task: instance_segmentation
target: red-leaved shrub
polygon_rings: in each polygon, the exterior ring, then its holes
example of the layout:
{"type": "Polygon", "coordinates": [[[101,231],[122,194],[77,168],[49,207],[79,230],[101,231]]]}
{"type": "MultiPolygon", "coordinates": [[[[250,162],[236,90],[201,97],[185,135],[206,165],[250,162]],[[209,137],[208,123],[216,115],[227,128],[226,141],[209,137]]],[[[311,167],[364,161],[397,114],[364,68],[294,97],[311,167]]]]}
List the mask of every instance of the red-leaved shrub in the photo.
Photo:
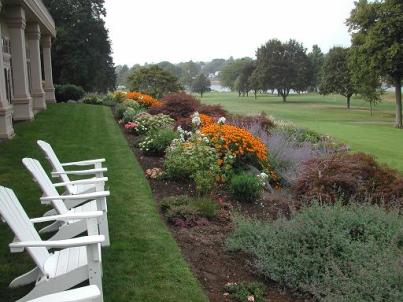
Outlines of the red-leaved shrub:
{"type": "Polygon", "coordinates": [[[310,202],[314,200],[331,203],[341,200],[346,203],[352,202],[361,203],[367,202],[376,204],[387,207],[391,207],[396,206],[402,209],[403,203],[403,178],[399,173],[377,163],[373,157],[363,153],[347,154],[343,154],[329,155],[312,159],[303,164],[294,188],[294,193],[297,198],[305,202],[310,202]]]}
{"type": "Polygon", "coordinates": [[[155,108],[150,108],[149,113],[154,115],[161,113],[168,115],[176,121],[184,118],[188,118],[197,110],[200,105],[200,101],[191,95],[187,94],[183,92],[173,93],[169,94],[162,99],[162,106],[155,108]]]}
{"type": "Polygon", "coordinates": [[[212,105],[202,104],[198,109],[197,111],[201,114],[204,114],[215,118],[226,117],[228,116],[228,112],[220,105],[212,105]]]}

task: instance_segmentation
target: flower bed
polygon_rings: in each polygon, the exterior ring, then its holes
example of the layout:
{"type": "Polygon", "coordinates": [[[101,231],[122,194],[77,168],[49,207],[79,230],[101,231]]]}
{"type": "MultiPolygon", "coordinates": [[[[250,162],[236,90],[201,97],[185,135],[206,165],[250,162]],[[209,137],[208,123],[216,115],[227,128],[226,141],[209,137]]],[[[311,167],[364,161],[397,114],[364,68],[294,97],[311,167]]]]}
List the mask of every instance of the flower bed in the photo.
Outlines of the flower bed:
{"type": "MultiPolygon", "coordinates": [[[[204,106],[193,97],[183,93],[170,95],[162,99],[162,106],[149,106],[137,102],[138,94],[129,95],[141,108],[127,100],[115,107],[116,114],[143,167],[163,216],[195,273],[206,290],[211,301],[236,301],[238,296],[259,300],[268,298],[274,301],[299,301],[289,292],[282,296],[275,283],[269,283],[267,289],[249,281],[264,281],[261,276],[274,279],[275,272],[252,271],[243,252],[227,252],[224,242],[235,229],[234,216],[245,216],[254,222],[257,218],[264,221],[289,221],[300,209],[311,205],[313,200],[319,196],[332,196],[332,202],[339,197],[340,190],[345,189],[343,179],[352,178],[351,185],[359,184],[358,191],[371,194],[372,198],[393,195],[400,204],[403,193],[400,189],[402,179],[399,175],[377,167],[371,170],[366,165],[352,162],[331,166],[328,158],[334,156],[342,158],[348,157],[348,147],[328,137],[264,115],[248,117],[215,114],[220,108],[205,108],[199,111],[204,106]],[[392,190],[383,179],[393,175],[397,190],[392,190]],[[339,183],[331,180],[340,179],[339,183]]],[[[294,283],[280,279],[280,283],[302,293],[312,293],[294,283]]],[[[237,245],[236,249],[255,257],[249,246],[243,249],[237,245]]],[[[271,261],[259,254],[259,268],[263,267],[263,261],[271,261]]],[[[253,230],[247,234],[248,244],[254,240],[253,230]]],[[[286,238],[284,248],[293,243],[284,236],[278,240],[286,238]]],[[[326,281],[321,293],[334,292],[326,290],[326,281]]],[[[329,296],[329,298],[342,297],[346,294],[339,292],[340,296],[329,296]]],[[[363,198],[358,193],[352,198],[363,198]]],[[[273,267],[267,266],[269,271],[273,271],[273,267]]],[[[284,275],[290,274],[284,269],[284,275]]],[[[310,295],[303,298],[310,300],[310,295]]],[[[371,167],[376,167],[372,161],[371,167]]]]}

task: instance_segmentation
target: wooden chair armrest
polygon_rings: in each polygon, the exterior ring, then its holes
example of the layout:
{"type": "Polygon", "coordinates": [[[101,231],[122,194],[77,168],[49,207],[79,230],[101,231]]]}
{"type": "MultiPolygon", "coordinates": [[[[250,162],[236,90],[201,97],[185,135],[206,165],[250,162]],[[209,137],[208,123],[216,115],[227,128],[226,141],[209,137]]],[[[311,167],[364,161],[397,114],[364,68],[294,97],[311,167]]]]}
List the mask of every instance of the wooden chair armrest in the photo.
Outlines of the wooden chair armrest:
{"type": "Polygon", "coordinates": [[[88,160],[73,162],[64,163],[60,164],[64,167],[69,166],[85,166],[94,165],[98,163],[104,163],[106,160],[103,158],[101,159],[88,160]]]}

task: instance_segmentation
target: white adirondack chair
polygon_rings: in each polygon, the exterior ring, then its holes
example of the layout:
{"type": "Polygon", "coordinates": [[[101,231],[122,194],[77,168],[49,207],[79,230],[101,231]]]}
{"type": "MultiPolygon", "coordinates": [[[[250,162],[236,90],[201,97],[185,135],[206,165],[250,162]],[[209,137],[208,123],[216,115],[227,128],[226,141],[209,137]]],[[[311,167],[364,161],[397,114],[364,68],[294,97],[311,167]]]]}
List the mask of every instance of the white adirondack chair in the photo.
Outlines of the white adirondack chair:
{"type": "MultiPolygon", "coordinates": [[[[51,204],[54,208],[57,214],[62,215],[73,213],[84,213],[90,211],[102,211],[103,215],[98,220],[100,233],[105,236],[105,241],[103,242],[103,246],[110,246],[108,221],[107,216],[107,208],[106,197],[110,195],[110,191],[97,192],[73,195],[60,195],[55,188],[61,184],[52,184],[52,183],[39,161],[29,158],[25,158],[21,161],[31,174],[42,190],[44,195],[41,199],[43,204],[51,204]],[[63,201],[67,200],[89,200],[84,204],[74,208],[68,209],[63,201]]],[[[81,220],[77,221],[69,221],[66,223],[61,223],[58,221],[40,230],[39,233],[57,232],[51,238],[51,240],[69,239],[81,234],[87,229],[84,221],[81,220]]],[[[93,179],[84,181],[91,182],[103,181],[102,179],[93,179]]],[[[75,183],[74,181],[70,183],[75,183]]]]}
{"type": "Polygon", "coordinates": [[[91,302],[95,301],[94,299],[101,297],[101,293],[97,286],[93,285],[80,288],[66,291],[60,293],[54,294],[49,295],[29,301],[30,302],[91,302]]]}
{"type": "MultiPolygon", "coordinates": [[[[100,245],[105,239],[103,235],[93,235],[93,226],[97,223],[93,220],[101,216],[102,212],[91,212],[84,215],[80,214],[71,213],[67,215],[62,215],[50,217],[44,217],[30,220],[14,193],[11,189],[0,186],[0,214],[16,236],[16,241],[8,245],[12,253],[23,252],[25,248],[36,265],[34,269],[12,281],[9,286],[13,288],[30,284],[35,282],[35,287],[25,296],[16,302],[24,302],[51,294],[61,292],[72,288],[88,280],[91,285],[96,285],[102,293],[102,276],[101,249],[100,245]],[[88,224],[88,230],[89,236],[57,241],[43,241],[32,224],[51,220],[68,221],[75,219],[85,219],[88,224]],[[49,249],[61,249],[50,254],[49,249]]],[[[93,301],[100,302],[104,301],[101,295],[93,301]]]]}
{"type": "MultiPolygon", "coordinates": [[[[95,192],[98,191],[104,191],[106,179],[103,173],[108,169],[102,166],[106,159],[97,159],[66,163],[61,163],[50,144],[42,140],[38,140],[37,143],[50,163],[53,169],[52,176],[55,177],[60,177],[65,187],[65,194],[72,195],[95,192]],[[96,178],[105,180],[95,183],[78,182],[72,183],[70,180],[69,175],[82,176],[93,176],[96,178]],[[85,170],[65,171],[64,167],[72,167],[75,166],[82,167],[89,166],[93,166],[93,169],[85,170]]],[[[69,209],[77,206],[86,201],[84,200],[66,200],[66,205],[69,209]]],[[[45,215],[54,215],[54,212],[50,211],[45,215]]]]}

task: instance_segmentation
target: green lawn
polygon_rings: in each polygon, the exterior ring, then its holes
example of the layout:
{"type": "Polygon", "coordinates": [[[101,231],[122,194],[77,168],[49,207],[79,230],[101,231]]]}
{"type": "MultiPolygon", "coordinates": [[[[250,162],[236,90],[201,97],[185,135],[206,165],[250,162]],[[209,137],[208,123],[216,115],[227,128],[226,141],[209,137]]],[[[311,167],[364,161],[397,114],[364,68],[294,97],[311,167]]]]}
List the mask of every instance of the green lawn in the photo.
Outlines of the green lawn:
{"type": "MultiPolygon", "coordinates": [[[[48,110],[37,115],[36,121],[17,124],[15,128],[17,135],[12,141],[0,143],[0,184],[14,189],[16,193],[30,217],[39,217],[47,209],[39,204],[40,192],[22,166],[21,159],[27,156],[39,159],[42,163],[46,162],[35,143],[38,138],[51,142],[62,161],[71,161],[103,157],[107,159],[110,195],[108,199],[109,219],[112,247],[103,249],[104,287],[105,301],[117,302],[130,301],[154,302],[163,301],[208,301],[189,270],[173,238],[160,218],[148,184],[138,163],[114,120],[109,108],[99,106],[64,104],[49,106],[48,110]]],[[[28,289],[8,289],[7,285],[14,278],[27,271],[33,265],[26,254],[11,254],[7,246],[14,238],[6,225],[0,223],[0,301],[13,301],[22,296],[28,289]]]]}
{"type": "Polygon", "coordinates": [[[395,113],[392,95],[386,95],[384,102],[376,106],[373,117],[371,117],[368,104],[364,101],[359,99],[352,99],[352,109],[347,110],[345,98],[338,96],[322,96],[314,94],[290,96],[285,104],[278,96],[260,95],[256,101],[252,95],[248,98],[239,97],[234,93],[207,93],[201,101],[208,104],[221,104],[232,113],[245,114],[255,114],[263,111],[279,119],[289,120],[300,126],[306,127],[324,134],[330,135],[349,145],[355,151],[364,151],[372,154],[380,161],[388,164],[392,167],[403,172],[403,130],[393,128],[395,113]]]}

